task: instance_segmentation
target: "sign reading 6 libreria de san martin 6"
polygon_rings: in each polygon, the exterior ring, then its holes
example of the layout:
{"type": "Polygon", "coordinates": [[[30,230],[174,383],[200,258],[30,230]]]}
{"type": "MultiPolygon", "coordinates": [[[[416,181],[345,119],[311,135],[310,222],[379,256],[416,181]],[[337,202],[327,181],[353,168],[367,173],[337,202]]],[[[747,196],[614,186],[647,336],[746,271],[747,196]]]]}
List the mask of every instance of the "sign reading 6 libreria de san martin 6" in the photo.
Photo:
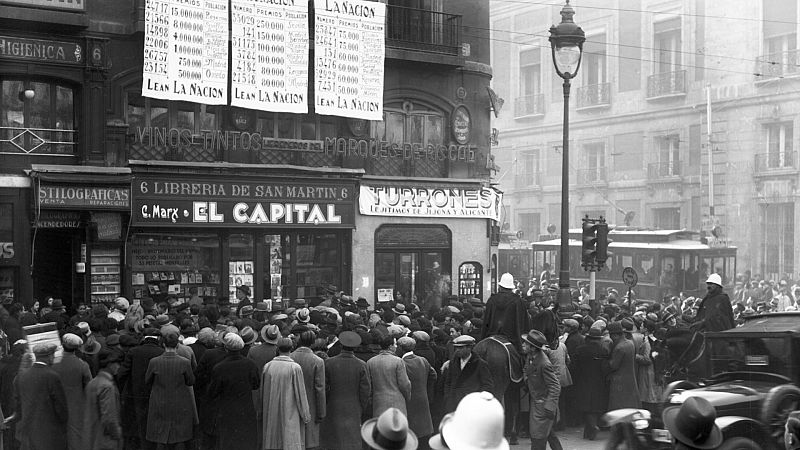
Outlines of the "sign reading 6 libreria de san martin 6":
{"type": "Polygon", "coordinates": [[[354,227],[354,204],[356,193],[355,182],[340,180],[322,183],[311,180],[300,182],[278,181],[267,183],[248,181],[185,181],[162,178],[134,179],[132,186],[132,225],[143,226],[251,227],[354,227]]]}

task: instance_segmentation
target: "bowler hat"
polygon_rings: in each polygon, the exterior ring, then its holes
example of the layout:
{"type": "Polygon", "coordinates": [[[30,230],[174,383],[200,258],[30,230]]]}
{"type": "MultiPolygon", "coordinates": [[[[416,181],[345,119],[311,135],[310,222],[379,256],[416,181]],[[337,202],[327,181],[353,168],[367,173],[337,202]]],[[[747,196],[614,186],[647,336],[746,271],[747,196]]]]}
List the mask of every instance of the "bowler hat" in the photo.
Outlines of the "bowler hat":
{"type": "Polygon", "coordinates": [[[418,439],[414,432],[409,428],[408,421],[405,415],[398,409],[392,407],[383,412],[379,417],[367,420],[361,427],[361,436],[365,443],[374,449],[381,450],[413,450],[417,448],[418,444],[418,439]]]}
{"type": "Polygon", "coordinates": [[[666,408],[663,413],[663,422],[668,430],[676,440],[690,447],[700,449],[711,449],[716,448],[723,442],[723,436],[720,428],[715,424],[716,416],[716,411],[709,401],[701,397],[692,396],[685,399],[681,405],[666,408]]]}

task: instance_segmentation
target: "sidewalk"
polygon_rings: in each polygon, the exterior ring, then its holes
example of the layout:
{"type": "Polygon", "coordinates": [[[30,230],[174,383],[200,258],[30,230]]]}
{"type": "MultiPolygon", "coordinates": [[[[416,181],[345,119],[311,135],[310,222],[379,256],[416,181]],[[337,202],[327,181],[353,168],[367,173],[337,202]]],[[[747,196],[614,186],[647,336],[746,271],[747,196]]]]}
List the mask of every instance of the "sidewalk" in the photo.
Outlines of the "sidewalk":
{"type": "MultiPolygon", "coordinates": [[[[564,450],[603,450],[608,435],[608,431],[600,431],[597,437],[593,442],[582,438],[583,432],[583,427],[570,427],[556,433],[560,440],[564,450]]],[[[525,450],[530,449],[530,439],[519,439],[519,444],[511,447],[512,450],[525,450]]]]}

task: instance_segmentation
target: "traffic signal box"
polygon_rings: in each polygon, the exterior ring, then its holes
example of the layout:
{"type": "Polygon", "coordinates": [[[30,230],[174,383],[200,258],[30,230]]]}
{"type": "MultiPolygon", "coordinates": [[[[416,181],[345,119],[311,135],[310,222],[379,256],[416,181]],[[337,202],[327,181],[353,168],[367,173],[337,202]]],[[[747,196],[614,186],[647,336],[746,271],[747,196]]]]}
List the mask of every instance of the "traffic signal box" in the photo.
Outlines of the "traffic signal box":
{"type": "Polygon", "coordinates": [[[587,215],[586,217],[582,219],[582,267],[587,271],[592,270],[596,263],[597,247],[597,232],[599,224],[593,219],[589,219],[587,215]]]}
{"type": "Polygon", "coordinates": [[[608,250],[608,246],[612,241],[608,239],[608,234],[610,230],[608,225],[601,217],[601,223],[598,224],[597,233],[596,255],[596,259],[598,266],[598,271],[604,266],[606,261],[612,254],[608,250]]]}

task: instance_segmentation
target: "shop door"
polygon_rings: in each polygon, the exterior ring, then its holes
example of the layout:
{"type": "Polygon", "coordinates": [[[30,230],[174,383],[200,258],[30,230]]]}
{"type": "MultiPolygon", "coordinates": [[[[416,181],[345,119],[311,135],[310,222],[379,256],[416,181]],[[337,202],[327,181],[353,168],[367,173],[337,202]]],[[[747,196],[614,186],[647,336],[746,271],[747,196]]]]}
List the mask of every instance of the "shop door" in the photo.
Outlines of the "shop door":
{"type": "Polygon", "coordinates": [[[64,305],[68,307],[76,301],[83,301],[83,278],[81,274],[74,274],[75,262],[80,260],[80,235],[69,230],[47,230],[37,234],[34,244],[33,277],[34,297],[41,302],[49,296],[62,299],[64,305]]]}
{"type": "Polygon", "coordinates": [[[376,296],[383,289],[391,289],[395,301],[405,303],[415,303],[425,310],[431,307],[440,305],[445,285],[445,281],[442,272],[442,264],[445,254],[441,251],[381,251],[376,254],[377,263],[376,270],[376,296]]]}

